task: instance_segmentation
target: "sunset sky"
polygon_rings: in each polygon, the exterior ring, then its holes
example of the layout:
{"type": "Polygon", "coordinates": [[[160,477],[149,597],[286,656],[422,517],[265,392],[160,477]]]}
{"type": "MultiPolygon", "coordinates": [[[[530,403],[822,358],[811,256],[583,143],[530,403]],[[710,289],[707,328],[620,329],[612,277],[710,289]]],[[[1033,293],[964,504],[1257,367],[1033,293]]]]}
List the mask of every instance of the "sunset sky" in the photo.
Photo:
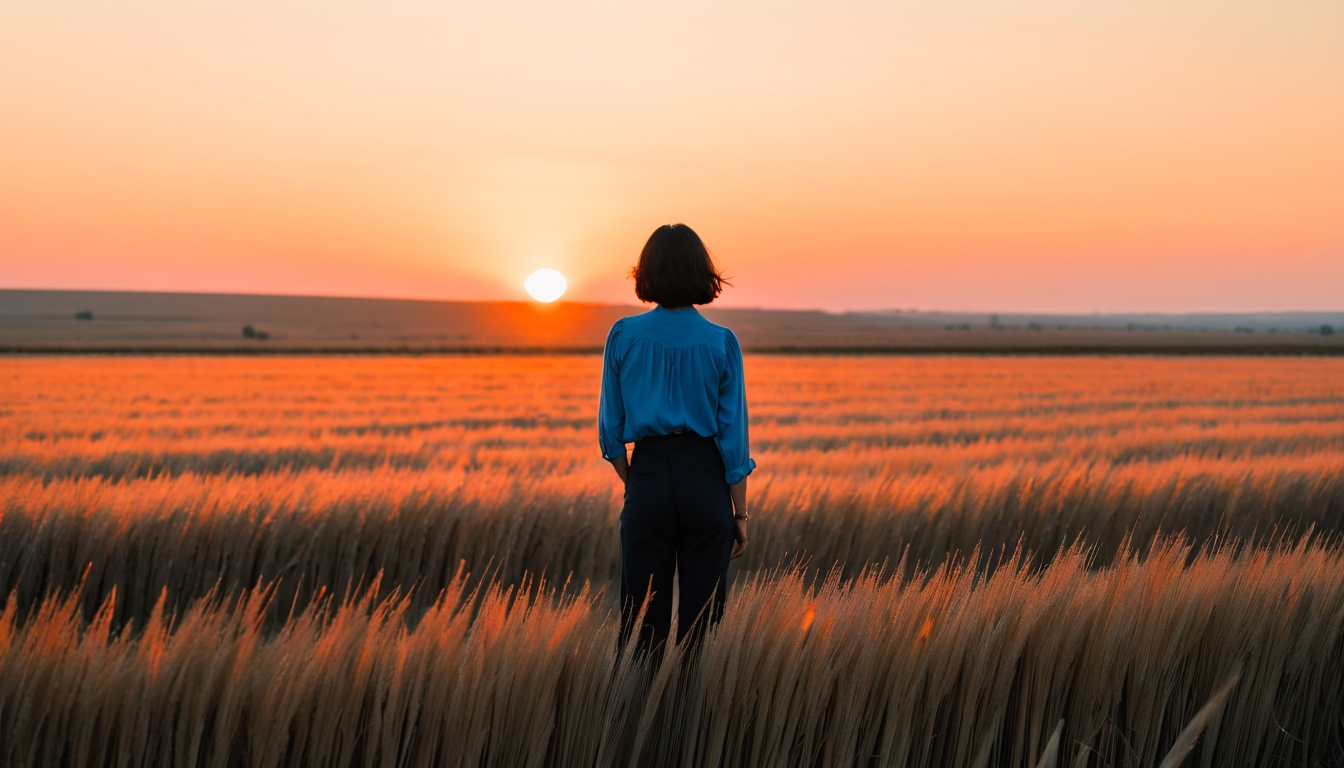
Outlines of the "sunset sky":
{"type": "Polygon", "coordinates": [[[906,308],[996,311],[1344,310],[1344,4],[1336,0],[1093,3],[1089,2],[553,2],[213,3],[71,3],[43,0],[0,5],[0,288],[100,288],[464,299],[523,299],[522,281],[534,268],[555,267],[570,279],[566,299],[633,304],[633,284],[624,278],[649,232],[677,220],[698,230],[736,285],[720,301],[726,306],[850,309],[906,308]]]}

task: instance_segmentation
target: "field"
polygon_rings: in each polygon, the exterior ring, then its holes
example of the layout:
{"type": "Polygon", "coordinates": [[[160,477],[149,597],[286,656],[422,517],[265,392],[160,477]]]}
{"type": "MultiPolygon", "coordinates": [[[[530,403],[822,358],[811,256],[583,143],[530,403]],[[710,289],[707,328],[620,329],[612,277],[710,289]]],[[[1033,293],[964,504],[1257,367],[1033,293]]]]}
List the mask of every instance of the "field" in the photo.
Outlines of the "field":
{"type": "MultiPolygon", "coordinates": [[[[527,352],[599,352],[614,320],[642,310],[640,306],[562,301],[549,305],[521,301],[465,302],[321,297],[133,292],[0,290],[0,353],[106,352],[293,354],[303,352],[366,354],[386,353],[415,354],[527,352]]],[[[1079,353],[1344,355],[1344,312],[1289,312],[1258,314],[1130,315],[1001,315],[936,312],[831,312],[705,307],[707,318],[733,328],[747,352],[870,351],[917,353],[1079,353]]]]}
{"type": "Polygon", "coordinates": [[[616,654],[611,581],[617,571],[618,480],[596,451],[597,357],[578,356],[8,357],[0,377],[0,587],[8,596],[0,623],[0,765],[1035,765],[1148,766],[1185,757],[1185,765],[1335,765],[1344,759],[1344,363],[1330,358],[747,356],[753,454],[751,542],[734,568],[727,618],[694,660],[669,656],[656,668],[616,654]]]}

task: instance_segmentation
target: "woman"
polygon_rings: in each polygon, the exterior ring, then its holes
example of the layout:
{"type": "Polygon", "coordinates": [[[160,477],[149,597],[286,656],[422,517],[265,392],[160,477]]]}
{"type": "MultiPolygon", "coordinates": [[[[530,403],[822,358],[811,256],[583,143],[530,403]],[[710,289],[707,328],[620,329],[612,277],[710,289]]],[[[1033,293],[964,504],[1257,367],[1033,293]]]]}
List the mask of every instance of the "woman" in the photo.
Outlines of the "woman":
{"type": "Polygon", "coordinates": [[[698,235],[683,224],[658,227],[646,244],[632,273],[638,299],[658,305],[649,312],[616,321],[606,340],[598,419],[600,448],[626,487],[621,519],[621,644],[629,641],[640,606],[649,599],[636,643],[644,654],[666,643],[670,630],[674,571],[679,586],[678,642],[722,616],[728,562],[745,552],[747,532],[746,476],[756,467],[749,455],[746,402],[740,346],[732,331],[706,321],[692,305],[709,304],[726,284],[698,235]],[[633,457],[627,462],[626,447],[634,442],[633,457]]]}

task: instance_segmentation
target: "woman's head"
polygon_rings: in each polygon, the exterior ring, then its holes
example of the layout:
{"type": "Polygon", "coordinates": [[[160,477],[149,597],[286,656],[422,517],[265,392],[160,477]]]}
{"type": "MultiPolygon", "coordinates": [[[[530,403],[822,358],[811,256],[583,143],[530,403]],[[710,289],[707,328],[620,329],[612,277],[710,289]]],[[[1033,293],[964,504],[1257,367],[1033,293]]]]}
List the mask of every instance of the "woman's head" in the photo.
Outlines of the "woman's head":
{"type": "Polygon", "coordinates": [[[709,253],[698,235],[690,228],[682,224],[660,226],[649,238],[631,275],[635,280],[636,295],[641,301],[654,302],[669,308],[677,308],[713,302],[727,282],[715,268],[709,253]]]}

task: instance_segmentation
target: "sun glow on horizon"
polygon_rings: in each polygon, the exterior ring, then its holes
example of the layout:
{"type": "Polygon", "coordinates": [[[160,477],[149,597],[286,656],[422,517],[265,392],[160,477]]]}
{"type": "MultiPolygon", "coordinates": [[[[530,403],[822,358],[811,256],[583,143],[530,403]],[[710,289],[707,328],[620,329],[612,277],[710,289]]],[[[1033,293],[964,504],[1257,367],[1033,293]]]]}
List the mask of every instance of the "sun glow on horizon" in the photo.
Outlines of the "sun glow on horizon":
{"type": "Polygon", "coordinates": [[[531,297],[540,303],[551,303],[560,298],[565,292],[568,286],[567,280],[559,271],[549,268],[543,268],[535,271],[528,276],[524,282],[524,288],[531,297]]]}

